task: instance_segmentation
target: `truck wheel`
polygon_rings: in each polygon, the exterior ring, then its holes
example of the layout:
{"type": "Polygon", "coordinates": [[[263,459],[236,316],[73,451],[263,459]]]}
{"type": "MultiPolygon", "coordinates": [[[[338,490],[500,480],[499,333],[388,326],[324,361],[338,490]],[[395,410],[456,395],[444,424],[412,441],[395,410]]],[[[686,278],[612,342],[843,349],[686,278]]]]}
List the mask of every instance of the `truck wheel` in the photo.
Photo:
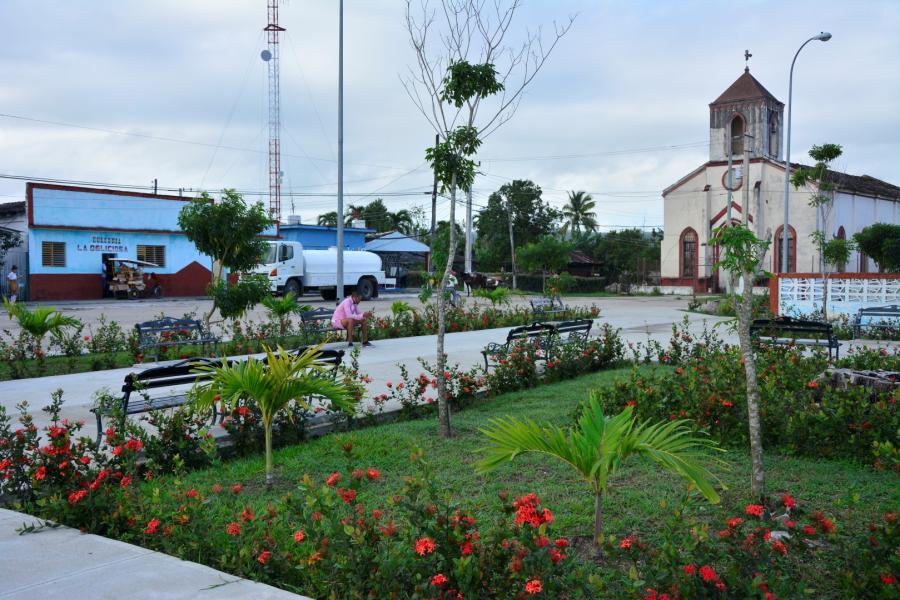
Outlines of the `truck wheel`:
{"type": "Polygon", "coordinates": [[[322,298],[327,301],[331,301],[336,299],[336,289],[332,288],[324,288],[320,290],[322,298]]]}
{"type": "Polygon", "coordinates": [[[375,288],[371,280],[367,278],[361,278],[357,285],[357,290],[362,298],[362,299],[366,301],[370,300],[373,296],[375,292],[375,288]]]}
{"type": "Polygon", "coordinates": [[[299,283],[296,279],[291,279],[286,282],[284,289],[284,294],[292,293],[298,299],[302,294],[302,289],[299,283]]]}

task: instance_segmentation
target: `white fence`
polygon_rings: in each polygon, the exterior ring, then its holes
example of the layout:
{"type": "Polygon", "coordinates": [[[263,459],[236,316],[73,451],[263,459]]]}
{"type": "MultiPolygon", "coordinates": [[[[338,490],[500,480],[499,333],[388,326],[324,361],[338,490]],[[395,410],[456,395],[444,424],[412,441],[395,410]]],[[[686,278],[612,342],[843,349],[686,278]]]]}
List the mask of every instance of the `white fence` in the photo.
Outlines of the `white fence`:
{"type": "Polygon", "coordinates": [[[828,303],[827,310],[829,315],[845,314],[849,316],[856,314],[859,309],[868,307],[900,304],[900,275],[867,275],[837,274],[828,278],[823,286],[822,276],[804,275],[777,276],[777,306],[779,315],[796,316],[822,312],[823,291],[828,303]]]}

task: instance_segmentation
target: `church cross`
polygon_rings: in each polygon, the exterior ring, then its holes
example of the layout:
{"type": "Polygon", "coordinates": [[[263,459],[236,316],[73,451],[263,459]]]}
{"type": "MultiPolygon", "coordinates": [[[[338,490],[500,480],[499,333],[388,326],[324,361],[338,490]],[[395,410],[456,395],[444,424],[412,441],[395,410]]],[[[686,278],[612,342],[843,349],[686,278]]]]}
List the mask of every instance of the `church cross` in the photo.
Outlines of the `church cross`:
{"type": "Polygon", "coordinates": [[[745,50],[744,56],[745,60],[745,72],[749,72],[749,60],[752,56],[752,54],[748,51],[750,50],[745,50]]]}

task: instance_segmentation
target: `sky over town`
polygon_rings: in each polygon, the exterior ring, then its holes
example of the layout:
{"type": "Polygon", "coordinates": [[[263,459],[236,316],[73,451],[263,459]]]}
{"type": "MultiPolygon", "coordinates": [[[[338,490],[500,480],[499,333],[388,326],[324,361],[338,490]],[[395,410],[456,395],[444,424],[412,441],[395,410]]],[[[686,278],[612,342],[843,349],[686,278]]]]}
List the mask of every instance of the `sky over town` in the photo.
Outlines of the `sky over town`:
{"type": "MultiPolygon", "coordinates": [[[[795,68],[792,159],[802,163],[812,143],[835,142],[845,149],[835,168],[900,184],[900,6],[896,0],[818,1],[750,0],[743,2],[525,0],[508,34],[513,45],[543,24],[546,32],[575,14],[575,22],[526,92],[514,118],[488,138],[478,152],[480,174],[473,189],[476,212],[491,192],[512,179],[532,179],[552,205],[563,206],[568,189],[591,192],[602,228],[662,226],[662,189],[708,160],[708,105],[743,72],[745,48],[750,50],[750,72],[781,101],[786,102],[790,61],[800,44],[823,29],[835,36],[828,43],[812,42],[802,52],[795,68]]],[[[267,72],[263,61],[265,0],[192,0],[64,1],[2,0],[0,16],[0,174],[113,184],[142,185],[215,191],[230,186],[247,192],[246,198],[267,200],[267,72]]],[[[431,174],[423,156],[435,133],[407,96],[400,79],[416,61],[405,27],[403,0],[345,0],[345,203],[361,205],[382,196],[390,210],[430,204],[431,174]]],[[[337,0],[287,0],[281,4],[281,25],[287,29],[281,45],[283,215],[298,213],[306,224],[337,205],[337,0]]],[[[0,202],[24,199],[25,181],[0,178],[0,202]]],[[[441,200],[437,217],[446,219],[449,202],[441,200]]]]}

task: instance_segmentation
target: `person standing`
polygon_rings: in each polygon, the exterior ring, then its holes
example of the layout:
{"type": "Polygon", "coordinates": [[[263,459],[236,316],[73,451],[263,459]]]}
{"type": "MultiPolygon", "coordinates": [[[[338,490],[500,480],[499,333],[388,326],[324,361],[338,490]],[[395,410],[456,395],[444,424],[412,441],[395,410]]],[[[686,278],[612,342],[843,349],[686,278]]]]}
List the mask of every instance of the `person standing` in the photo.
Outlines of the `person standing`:
{"type": "Polygon", "coordinates": [[[373,345],[368,341],[368,324],[366,319],[366,315],[359,311],[359,304],[362,298],[358,291],[354,291],[351,295],[344,299],[338,306],[333,315],[331,320],[333,328],[337,330],[345,330],[347,334],[348,347],[353,347],[354,332],[356,328],[361,328],[361,341],[363,346],[366,347],[373,345]]]}
{"type": "Polygon", "coordinates": [[[17,265],[13,265],[10,271],[7,275],[8,288],[9,296],[9,300],[11,303],[15,303],[17,299],[19,283],[18,280],[17,265]]]}

